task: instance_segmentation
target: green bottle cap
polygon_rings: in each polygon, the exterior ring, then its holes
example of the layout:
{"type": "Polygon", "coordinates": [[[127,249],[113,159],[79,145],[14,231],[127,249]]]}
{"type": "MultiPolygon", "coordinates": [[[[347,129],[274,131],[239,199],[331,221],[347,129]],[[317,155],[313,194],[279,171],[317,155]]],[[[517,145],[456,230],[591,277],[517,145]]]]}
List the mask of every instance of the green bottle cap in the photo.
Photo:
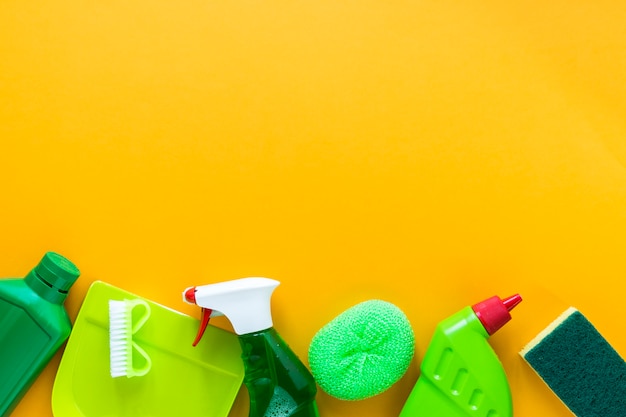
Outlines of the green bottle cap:
{"type": "Polygon", "coordinates": [[[44,256],[35,269],[37,275],[52,287],[57,289],[63,292],[67,292],[78,278],[80,273],[77,267],[70,261],[64,257],[54,252],[47,252],[44,256]]]}
{"type": "Polygon", "coordinates": [[[76,266],[70,261],[64,257],[54,252],[47,252],[35,268],[27,275],[26,280],[33,289],[41,296],[49,301],[56,303],[61,303],[66,297],[69,290],[81,273],[76,266]]]}

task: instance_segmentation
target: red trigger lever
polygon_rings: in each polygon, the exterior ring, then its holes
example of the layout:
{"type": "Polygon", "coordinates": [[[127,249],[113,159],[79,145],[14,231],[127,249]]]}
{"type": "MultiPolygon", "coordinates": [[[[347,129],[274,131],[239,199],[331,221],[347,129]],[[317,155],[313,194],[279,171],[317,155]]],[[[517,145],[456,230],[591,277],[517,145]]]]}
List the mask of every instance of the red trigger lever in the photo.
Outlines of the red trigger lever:
{"type": "Polygon", "coordinates": [[[198,344],[202,337],[208,325],[212,311],[211,309],[203,308],[201,310],[201,318],[197,336],[192,344],[194,347],[198,344]]]}
{"type": "MultiPolygon", "coordinates": [[[[198,344],[202,337],[208,325],[212,311],[212,309],[201,307],[201,316],[199,329],[195,339],[191,346],[195,346],[194,347],[198,344]]],[[[195,287],[186,290],[185,297],[188,302],[196,304],[195,293],[195,287]]]]}

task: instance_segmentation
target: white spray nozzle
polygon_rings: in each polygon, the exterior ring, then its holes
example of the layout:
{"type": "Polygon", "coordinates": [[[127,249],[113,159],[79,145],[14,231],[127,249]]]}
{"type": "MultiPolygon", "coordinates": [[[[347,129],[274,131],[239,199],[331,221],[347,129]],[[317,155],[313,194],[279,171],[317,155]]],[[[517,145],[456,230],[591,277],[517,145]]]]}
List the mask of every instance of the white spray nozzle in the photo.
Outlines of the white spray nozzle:
{"type": "Polygon", "coordinates": [[[232,324],[235,332],[239,335],[265,330],[273,326],[270,303],[271,295],[280,282],[272,279],[261,277],[250,277],[206,285],[187,288],[183,293],[183,298],[185,302],[203,307],[203,314],[208,314],[201,324],[199,337],[208,323],[208,316],[219,312],[228,318],[232,324]]]}

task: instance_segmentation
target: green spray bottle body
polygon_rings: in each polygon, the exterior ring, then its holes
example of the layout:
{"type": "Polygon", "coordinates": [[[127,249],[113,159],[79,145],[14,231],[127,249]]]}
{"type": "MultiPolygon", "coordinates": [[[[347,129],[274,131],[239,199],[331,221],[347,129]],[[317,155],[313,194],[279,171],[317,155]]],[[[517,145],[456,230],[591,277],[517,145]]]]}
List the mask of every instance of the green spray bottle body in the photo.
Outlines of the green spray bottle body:
{"type": "Polygon", "coordinates": [[[466,307],[438,324],[420,367],[421,373],[401,412],[399,417],[430,417],[435,416],[458,417],[511,417],[513,413],[512,399],[509,386],[504,369],[496,354],[488,343],[488,337],[510,319],[508,311],[521,301],[521,297],[515,296],[503,301],[495,297],[471,307],[466,307]]]}
{"type": "Polygon", "coordinates": [[[184,301],[202,307],[202,317],[199,332],[193,344],[197,344],[201,338],[210,318],[217,315],[224,315],[230,320],[240,342],[245,373],[244,380],[250,399],[250,417],[319,417],[315,400],[316,388],[315,380],[309,371],[274,328],[270,308],[270,296],[280,282],[259,276],[188,288],[183,293],[184,301]]]}
{"type": "Polygon", "coordinates": [[[57,351],[67,339],[71,331],[71,323],[63,304],[69,289],[79,274],[78,269],[66,259],[54,253],[47,253],[41,261],[25,278],[0,280],[0,417],[8,416],[13,410],[57,351]]]}
{"type": "Polygon", "coordinates": [[[316,391],[316,384],[310,372],[274,329],[274,327],[263,331],[239,336],[245,372],[244,381],[250,397],[249,417],[315,417],[319,415],[315,401],[316,391]]]}

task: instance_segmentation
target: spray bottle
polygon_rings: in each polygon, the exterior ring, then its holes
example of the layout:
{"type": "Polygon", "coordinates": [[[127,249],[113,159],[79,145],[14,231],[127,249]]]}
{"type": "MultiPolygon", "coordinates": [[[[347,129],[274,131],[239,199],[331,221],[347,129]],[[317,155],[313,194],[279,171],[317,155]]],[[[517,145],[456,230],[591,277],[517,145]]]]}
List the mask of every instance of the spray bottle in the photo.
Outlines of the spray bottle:
{"type": "Polygon", "coordinates": [[[421,364],[421,373],[401,412],[399,417],[430,417],[435,416],[458,417],[512,417],[513,409],[509,385],[502,364],[488,342],[488,338],[511,319],[510,311],[523,300],[518,294],[502,300],[496,296],[462,310],[439,323],[421,364]]]}
{"type": "Polygon", "coordinates": [[[274,329],[271,313],[270,297],[280,282],[267,278],[253,277],[188,288],[183,293],[183,301],[200,306],[202,310],[200,326],[194,345],[200,341],[211,317],[223,315],[229,319],[240,342],[245,371],[244,382],[248,390],[250,399],[249,417],[319,417],[315,401],[316,383],[309,371],[274,329]]]}

